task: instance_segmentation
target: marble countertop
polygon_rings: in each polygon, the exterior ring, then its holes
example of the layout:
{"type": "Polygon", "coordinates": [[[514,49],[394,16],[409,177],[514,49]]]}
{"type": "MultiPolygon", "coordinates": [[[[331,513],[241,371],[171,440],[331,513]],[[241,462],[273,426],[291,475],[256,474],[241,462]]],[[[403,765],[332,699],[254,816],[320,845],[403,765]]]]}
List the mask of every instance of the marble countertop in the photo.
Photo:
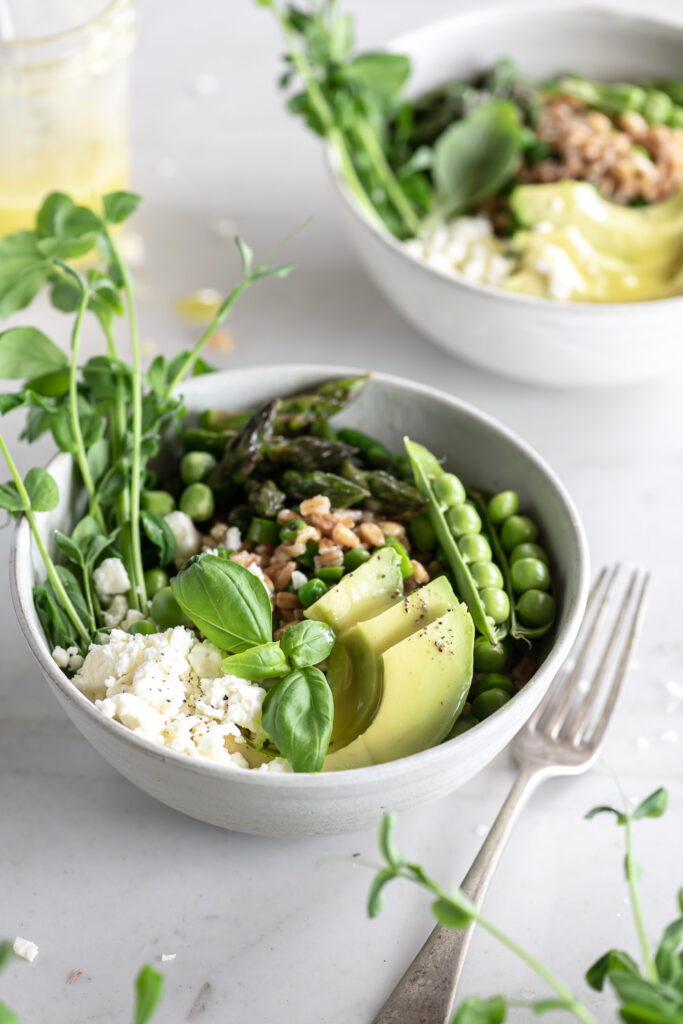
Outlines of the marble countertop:
{"type": "MultiPolygon", "coordinates": [[[[266,13],[245,1],[217,4],[211,0],[145,0],[134,85],[135,187],[149,198],[136,220],[146,256],[138,271],[143,335],[149,346],[173,352],[192,338],[171,310],[175,297],[199,287],[226,288],[238,270],[235,256],[224,236],[234,223],[259,252],[312,213],[316,220],[287,249],[299,267],[287,282],[268,281],[246,296],[229,323],[235,351],[212,356],[227,367],[277,360],[341,362],[385,369],[441,387],[497,416],[539,449],[568,485],[587,527],[594,567],[617,560],[641,562],[653,571],[653,587],[639,655],[603,751],[630,796],[643,796],[662,783],[670,788],[672,810],[662,822],[645,822],[637,833],[648,928],[654,936],[674,914],[674,894],[680,884],[680,825],[683,808],[683,658],[679,608],[674,599],[680,586],[683,416],[679,379],[625,391],[578,393],[538,390],[482,373],[448,357],[400,320],[364,277],[340,229],[318,147],[284,112],[274,86],[280,42],[266,13]]],[[[134,788],[94,753],[51,698],[17,626],[6,585],[3,594],[3,669],[0,681],[0,870],[3,888],[0,937],[21,935],[39,943],[40,955],[32,965],[16,959],[2,975],[0,994],[26,1024],[102,1024],[130,1020],[133,978],[142,963],[176,953],[163,967],[167,991],[158,1024],[253,1022],[260,1024],[362,1024],[369,1021],[431,928],[424,895],[403,885],[390,892],[384,914],[370,922],[364,911],[370,872],[348,858],[376,859],[375,832],[315,840],[268,840],[220,831],[175,813],[134,788]]],[[[585,777],[550,783],[537,794],[513,837],[488,897],[487,914],[581,990],[583,969],[611,945],[636,950],[622,871],[622,833],[606,820],[583,821],[588,807],[615,799],[614,783],[602,764],[585,777]]],[[[407,851],[447,885],[462,878],[514,777],[507,754],[450,798],[401,816],[398,838],[407,851]]],[[[538,980],[480,933],[471,946],[461,994],[543,993],[538,980]]],[[[360,15],[362,43],[377,43],[416,23],[475,3],[423,0],[418,12],[408,0],[354,0],[345,5],[360,15]]],[[[64,339],[65,323],[43,308],[45,328],[64,339]]],[[[0,552],[6,564],[11,530],[0,537],[0,552]]]]}

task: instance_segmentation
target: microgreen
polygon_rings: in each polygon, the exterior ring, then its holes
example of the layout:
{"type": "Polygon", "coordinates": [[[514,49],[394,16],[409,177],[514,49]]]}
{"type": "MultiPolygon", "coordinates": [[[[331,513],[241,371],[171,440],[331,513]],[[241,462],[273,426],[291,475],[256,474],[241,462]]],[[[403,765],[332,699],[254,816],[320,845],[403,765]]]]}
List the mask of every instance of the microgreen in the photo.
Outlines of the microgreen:
{"type": "MultiPolygon", "coordinates": [[[[680,1024],[683,1020],[683,888],[676,897],[679,915],[665,930],[656,950],[651,950],[646,939],[633,868],[632,823],[647,818],[660,818],[666,809],[668,798],[666,789],[658,788],[632,810],[605,805],[598,806],[587,813],[587,820],[602,814],[613,815],[618,825],[625,827],[626,845],[626,874],[643,963],[643,968],[625,951],[613,948],[599,958],[586,972],[586,982],[593,990],[602,991],[607,983],[618,1000],[620,1019],[627,1024],[680,1024]]],[[[523,1001],[498,995],[485,999],[470,997],[460,1004],[451,1024],[500,1024],[507,1020],[509,1009],[524,1006],[536,1016],[561,1008],[585,1024],[597,1024],[597,1020],[580,999],[576,997],[562,981],[512,939],[481,915],[462,890],[444,891],[419,865],[408,863],[395,842],[396,817],[387,813],[380,824],[378,842],[384,863],[378,870],[370,886],[366,908],[370,917],[376,916],[382,909],[385,888],[396,879],[408,880],[427,890],[434,899],[431,906],[434,918],[447,928],[465,929],[475,922],[534,970],[556,994],[552,997],[531,1001],[523,1001]]]]}

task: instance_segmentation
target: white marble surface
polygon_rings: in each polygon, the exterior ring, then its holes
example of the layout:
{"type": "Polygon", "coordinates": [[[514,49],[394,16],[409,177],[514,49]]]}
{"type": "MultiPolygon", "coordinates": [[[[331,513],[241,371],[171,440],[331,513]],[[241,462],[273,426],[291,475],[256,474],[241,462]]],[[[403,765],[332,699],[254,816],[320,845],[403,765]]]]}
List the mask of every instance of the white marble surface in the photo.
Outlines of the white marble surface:
{"type": "MultiPolygon", "coordinates": [[[[144,337],[166,349],[178,347],[191,337],[170,311],[173,297],[198,286],[226,287],[237,269],[230,246],[212,237],[211,224],[231,218],[259,251],[312,213],[316,221],[288,248],[300,267],[287,283],[267,282],[245,298],[231,322],[237,351],[217,358],[227,366],[277,359],[343,361],[391,370],[446,388],[501,418],[539,448],[569,485],[586,523],[595,564],[636,559],[654,570],[654,586],[640,653],[604,750],[632,795],[644,795],[661,782],[670,787],[673,808],[666,819],[637,829],[649,930],[655,935],[674,912],[674,890],[681,884],[679,845],[683,805],[683,702],[673,701],[664,684],[683,681],[679,602],[681,539],[683,405],[677,379],[633,391],[588,394],[539,391],[481,374],[447,357],[404,325],[364,280],[340,231],[316,143],[284,114],[273,86],[279,42],[267,14],[243,1],[145,0],[135,78],[135,186],[149,198],[137,220],[147,248],[140,288],[144,337]],[[214,76],[218,91],[209,97],[196,94],[196,78],[202,73],[214,76]]],[[[22,1024],[100,1024],[130,1020],[132,978],[141,964],[175,952],[177,959],[163,965],[167,992],[159,1024],[253,1022],[260,1024],[364,1024],[380,1004],[431,926],[425,898],[404,886],[391,892],[384,915],[370,923],[363,908],[370,875],[361,866],[329,858],[357,853],[373,859],[377,843],[372,832],[318,841],[267,841],[219,831],[172,812],[130,786],[91,750],[49,696],[15,622],[7,588],[3,588],[3,670],[0,682],[0,870],[3,891],[0,934],[33,938],[42,951],[33,965],[16,960],[0,979],[0,997],[20,1013],[22,1024]]],[[[621,834],[608,821],[583,822],[587,807],[614,797],[613,782],[600,766],[585,778],[548,784],[523,818],[490,893],[486,911],[578,987],[585,967],[611,944],[634,949],[634,935],[621,874],[621,834]]],[[[402,817],[400,842],[446,883],[461,878],[513,777],[507,755],[497,763],[451,798],[402,817]]],[[[461,993],[543,991],[530,974],[481,935],[474,938],[461,993]]],[[[467,3],[354,0],[348,6],[360,14],[362,42],[373,43],[467,3]]],[[[42,312],[45,325],[64,339],[65,324],[42,312]]],[[[5,562],[11,533],[4,531],[0,548],[5,562]]],[[[677,11],[681,0],[658,7],[677,11]]]]}

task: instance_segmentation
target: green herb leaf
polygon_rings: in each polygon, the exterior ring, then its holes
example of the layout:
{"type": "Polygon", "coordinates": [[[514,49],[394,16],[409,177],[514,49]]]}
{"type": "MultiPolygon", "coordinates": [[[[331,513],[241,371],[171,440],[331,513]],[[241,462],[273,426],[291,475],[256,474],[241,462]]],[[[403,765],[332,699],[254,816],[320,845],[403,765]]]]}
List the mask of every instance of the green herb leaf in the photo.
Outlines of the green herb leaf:
{"type": "Polygon", "coordinates": [[[59,530],[55,530],[54,535],[55,544],[66,556],[69,560],[80,567],[85,564],[84,554],[73,540],[59,530]]]}
{"type": "Polygon", "coordinates": [[[472,914],[450,899],[439,898],[433,902],[431,907],[433,915],[439,923],[446,927],[457,929],[462,929],[468,926],[472,920],[472,914]]]}
{"type": "Polygon", "coordinates": [[[367,913],[370,918],[378,916],[382,909],[384,904],[384,887],[391,881],[397,877],[397,873],[391,866],[378,871],[371,884],[368,895],[367,904],[367,913]]]}
{"type": "Polygon", "coordinates": [[[683,917],[675,920],[666,927],[655,957],[655,962],[659,979],[667,982],[676,982],[683,978],[683,962],[678,948],[683,940],[683,917]]]}
{"type": "Polygon", "coordinates": [[[277,683],[267,694],[263,704],[262,725],[278,748],[296,772],[316,772],[321,770],[327,752],[333,724],[334,706],[331,690],[324,674],[317,668],[308,667],[295,670],[277,683]]]}
{"type": "Polygon", "coordinates": [[[253,263],[253,259],[254,255],[253,251],[240,236],[235,236],[234,241],[239,252],[242,264],[243,275],[245,278],[249,276],[253,263]]]}
{"type": "Polygon", "coordinates": [[[8,1008],[1,1000],[0,1003],[0,1024],[19,1024],[19,1019],[16,1013],[8,1008]]]}
{"type": "Polygon", "coordinates": [[[601,814],[613,814],[616,818],[617,824],[622,825],[626,824],[627,819],[627,815],[622,811],[609,805],[602,805],[594,807],[585,814],[585,820],[591,820],[595,817],[601,814]]]}
{"type": "Polygon", "coordinates": [[[14,956],[12,943],[8,941],[2,941],[0,944],[0,971],[7,966],[14,956]]]}
{"type": "Polygon", "coordinates": [[[503,996],[495,996],[489,999],[483,1000],[477,997],[470,997],[461,1004],[453,1019],[452,1024],[503,1024],[507,1016],[507,1003],[503,996]]]}
{"type": "Polygon", "coordinates": [[[377,91],[390,98],[401,89],[409,77],[411,69],[410,59],[405,55],[382,52],[369,52],[360,55],[343,68],[343,72],[346,78],[377,91]]]}
{"type": "Polygon", "coordinates": [[[449,127],[437,140],[434,147],[434,160],[433,175],[437,190],[440,217],[449,217],[468,210],[498,192],[515,173],[519,165],[522,146],[521,125],[514,104],[503,100],[492,100],[474,108],[466,117],[449,127]]]}
{"type": "Polygon", "coordinates": [[[159,551],[159,565],[164,566],[171,562],[175,556],[176,546],[175,535],[166,521],[160,515],[143,509],[140,514],[141,524],[145,534],[150,541],[159,551]]]}
{"type": "Polygon", "coordinates": [[[249,680],[258,680],[282,676],[290,672],[290,665],[281,648],[280,644],[276,642],[270,642],[250,649],[240,654],[235,654],[225,659],[222,663],[222,667],[225,673],[249,680]]]}
{"type": "Polygon", "coordinates": [[[66,354],[39,329],[31,327],[15,327],[0,333],[0,378],[9,379],[33,378],[65,367],[68,363],[66,354]]]}
{"type": "Polygon", "coordinates": [[[97,484],[107,470],[109,463],[109,444],[107,438],[101,437],[90,446],[86,454],[86,460],[94,483],[97,484]]]}
{"type": "Polygon", "coordinates": [[[272,640],[272,616],[269,595],[262,581],[237,563],[224,560],[212,555],[205,554],[191,558],[171,581],[173,595],[183,611],[208,639],[221,649],[235,653],[241,653],[272,640]]]}
{"type": "Polygon", "coordinates": [[[284,654],[294,668],[300,668],[319,664],[329,656],[335,641],[334,629],[325,623],[305,620],[288,627],[284,633],[280,642],[284,654]]]}
{"type": "Polygon", "coordinates": [[[0,508],[14,514],[24,511],[25,507],[23,501],[18,492],[16,485],[13,481],[9,481],[5,484],[0,484],[0,508]]]}
{"type": "Polygon", "coordinates": [[[378,840],[381,853],[388,865],[395,869],[402,867],[405,861],[394,840],[394,834],[397,820],[395,814],[391,813],[386,813],[383,818],[379,828],[378,840]]]}
{"type": "Polygon", "coordinates": [[[121,223],[130,217],[137,209],[141,201],[141,196],[135,193],[124,191],[120,191],[107,194],[102,198],[105,219],[112,224],[117,224],[121,223]]]}
{"type": "Polygon", "coordinates": [[[24,481],[24,485],[29,497],[33,511],[44,512],[53,510],[59,502],[59,489],[57,483],[45,469],[39,467],[35,467],[29,470],[24,481]]]}
{"type": "Polygon", "coordinates": [[[659,818],[665,813],[668,801],[668,791],[661,786],[641,802],[631,815],[632,820],[638,820],[646,817],[651,818],[659,818]]]}
{"type": "Polygon", "coordinates": [[[139,973],[135,983],[136,997],[133,1024],[147,1024],[151,1019],[159,1005],[162,997],[164,982],[164,977],[150,965],[145,965],[139,973]]]}
{"type": "Polygon", "coordinates": [[[613,949],[604,954],[588,970],[585,976],[587,984],[596,991],[602,991],[604,984],[612,970],[619,969],[639,976],[638,966],[628,953],[621,950],[613,949]]]}

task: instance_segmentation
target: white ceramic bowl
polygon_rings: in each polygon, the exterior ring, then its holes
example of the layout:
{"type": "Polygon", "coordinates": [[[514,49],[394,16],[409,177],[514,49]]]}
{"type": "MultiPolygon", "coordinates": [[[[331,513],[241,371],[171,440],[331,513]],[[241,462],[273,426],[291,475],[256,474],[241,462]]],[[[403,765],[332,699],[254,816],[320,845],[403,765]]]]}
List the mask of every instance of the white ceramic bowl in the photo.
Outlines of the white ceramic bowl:
{"type": "MultiPolygon", "coordinates": [[[[537,705],[575,638],[585,605],[589,570],[585,537],[576,512],[560,482],[535,452],[494,420],[446,394],[394,377],[376,374],[344,419],[375,435],[397,451],[404,433],[427,444],[469,483],[493,489],[513,487],[520,492],[524,506],[536,517],[551,556],[558,598],[558,619],[554,638],[538,671],[528,685],[498,712],[461,737],[402,760],[358,770],[320,775],[272,775],[231,769],[160,748],[103,715],[56,667],[43,634],[32,601],[32,586],[45,575],[26,522],[18,523],[11,560],[11,586],[20,624],[51,690],[83,735],[125,777],[166,804],[203,821],[239,831],[273,836],[341,833],[376,824],[387,809],[399,811],[448,794],[484,767],[508,742],[537,705]]],[[[345,367],[291,366],[258,367],[197,377],[183,389],[190,412],[210,407],[241,408],[302,389],[329,378],[354,372],[345,367]]],[[[58,455],[49,466],[62,495],[58,509],[39,517],[44,537],[49,544],[55,527],[68,531],[73,521],[74,496],[70,456],[58,455]]]]}
{"type": "MultiPolygon", "coordinates": [[[[539,384],[567,386],[600,386],[634,382],[670,373],[683,362],[680,326],[683,315],[683,297],[627,304],[568,303],[509,294],[500,289],[456,279],[407,254],[399,242],[370,221],[342,181],[333,151],[327,151],[346,229],[366,269],[388,301],[418,329],[452,353],[495,372],[539,384]]],[[[389,49],[408,54],[414,66],[409,91],[415,96],[454,77],[469,78],[503,56],[511,56],[525,73],[542,78],[569,70],[604,79],[680,78],[683,65],[683,26],[599,7],[550,4],[546,0],[540,5],[470,12],[428,25],[391,42],[389,49]]]]}

